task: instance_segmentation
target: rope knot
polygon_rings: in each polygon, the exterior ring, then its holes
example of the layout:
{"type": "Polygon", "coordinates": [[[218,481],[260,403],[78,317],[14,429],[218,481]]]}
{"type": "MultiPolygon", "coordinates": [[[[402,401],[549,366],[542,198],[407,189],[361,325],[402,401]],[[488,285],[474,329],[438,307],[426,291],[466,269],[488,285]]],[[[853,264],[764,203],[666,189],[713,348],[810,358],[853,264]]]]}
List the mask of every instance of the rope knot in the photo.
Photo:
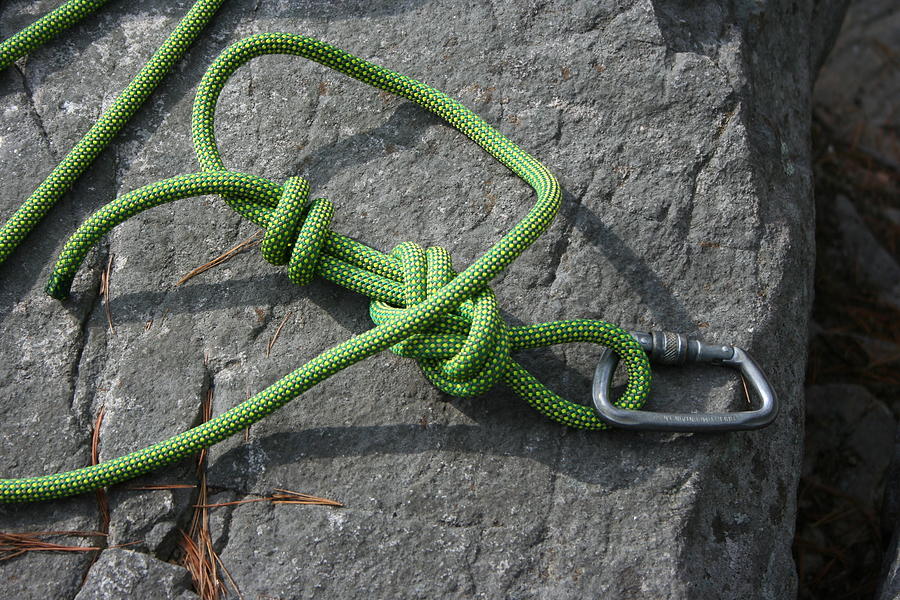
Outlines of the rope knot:
{"type": "MultiPolygon", "coordinates": [[[[492,289],[486,287],[470,290],[467,298],[456,308],[443,313],[440,318],[428,327],[390,348],[398,355],[416,359],[428,379],[445,393],[459,397],[470,397],[485,393],[501,378],[509,362],[509,335],[506,325],[500,317],[498,304],[492,289]]],[[[381,301],[373,301],[370,306],[371,317],[378,326],[399,318],[434,294],[456,276],[449,253],[441,247],[430,247],[426,250],[411,242],[404,242],[396,247],[390,255],[400,262],[405,307],[397,307],[381,301]]]]}
{"type": "Polygon", "coordinates": [[[329,199],[320,198],[310,201],[309,196],[310,187],[308,181],[300,177],[292,177],[285,182],[278,204],[269,214],[261,249],[264,259],[274,265],[288,264],[288,275],[291,281],[299,285],[304,285],[314,277],[323,245],[335,208],[329,199]]]}

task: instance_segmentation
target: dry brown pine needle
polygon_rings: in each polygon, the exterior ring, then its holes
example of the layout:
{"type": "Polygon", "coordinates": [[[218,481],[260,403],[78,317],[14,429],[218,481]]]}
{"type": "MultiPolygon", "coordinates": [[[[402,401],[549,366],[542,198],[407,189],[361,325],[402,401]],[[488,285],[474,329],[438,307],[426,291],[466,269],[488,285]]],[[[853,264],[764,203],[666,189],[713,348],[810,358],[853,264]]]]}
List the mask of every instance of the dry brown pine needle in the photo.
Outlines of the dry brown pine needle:
{"type": "MultiPolygon", "coordinates": [[[[199,453],[197,462],[198,484],[198,505],[195,509],[188,532],[181,532],[182,565],[191,573],[194,589],[202,600],[218,600],[227,592],[225,584],[219,575],[221,569],[239,598],[243,598],[242,593],[222,562],[214,547],[210,530],[208,510],[202,506],[208,504],[208,491],[206,473],[206,449],[199,453]]],[[[201,422],[207,422],[212,415],[213,390],[210,386],[201,404],[201,422]]],[[[204,360],[208,362],[208,357],[204,360]]]]}
{"type": "Polygon", "coordinates": [[[271,495],[219,503],[205,504],[198,504],[194,507],[204,509],[260,502],[270,502],[274,504],[290,504],[319,505],[337,507],[344,507],[342,503],[334,500],[323,498],[279,488],[275,488],[275,492],[271,495]]]}
{"type": "Polygon", "coordinates": [[[263,233],[260,231],[220,255],[212,260],[194,269],[177,281],[176,286],[179,286],[194,277],[217,266],[226,262],[243,252],[251,248],[260,242],[263,233]]]}
{"type": "Polygon", "coordinates": [[[103,298],[104,304],[104,309],[107,319],[110,332],[114,335],[116,332],[113,324],[110,305],[110,279],[114,255],[110,253],[108,262],[104,270],[101,274],[101,279],[100,294],[103,298]]]}
{"type": "MultiPolygon", "coordinates": [[[[47,552],[91,552],[104,549],[99,546],[80,546],[50,542],[43,538],[66,536],[67,537],[106,537],[105,533],[94,531],[76,531],[53,531],[8,533],[0,532],[0,561],[8,560],[26,553],[38,551],[47,552]]],[[[117,548],[133,545],[139,542],[131,542],[110,547],[117,548]]]]}
{"type": "MultiPolygon", "coordinates": [[[[98,411],[91,435],[91,464],[96,466],[99,462],[99,441],[100,431],[105,413],[105,409],[102,405],[98,411]]],[[[110,517],[109,503],[105,488],[97,488],[96,493],[97,503],[101,521],[100,530],[105,533],[109,531],[110,517]]]]}
{"type": "Polygon", "coordinates": [[[266,357],[269,357],[270,353],[282,330],[293,313],[293,311],[289,311],[285,316],[276,329],[274,333],[267,346],[266,353],[266,357]]]}

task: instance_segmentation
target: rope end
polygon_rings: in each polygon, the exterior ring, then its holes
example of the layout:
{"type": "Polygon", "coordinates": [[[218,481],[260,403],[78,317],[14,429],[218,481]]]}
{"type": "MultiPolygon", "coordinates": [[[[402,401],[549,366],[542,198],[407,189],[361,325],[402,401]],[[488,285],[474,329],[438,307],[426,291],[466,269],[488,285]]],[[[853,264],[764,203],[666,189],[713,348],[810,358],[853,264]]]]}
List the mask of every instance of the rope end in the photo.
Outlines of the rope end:
{"type": "Polygon", "coordinates": [[[46,294],[55,299],[62,301],[68,299],[70,293],[72,281],[70,280],[64,280],[57,276],[51,276],[44,290],[46,294]]]}

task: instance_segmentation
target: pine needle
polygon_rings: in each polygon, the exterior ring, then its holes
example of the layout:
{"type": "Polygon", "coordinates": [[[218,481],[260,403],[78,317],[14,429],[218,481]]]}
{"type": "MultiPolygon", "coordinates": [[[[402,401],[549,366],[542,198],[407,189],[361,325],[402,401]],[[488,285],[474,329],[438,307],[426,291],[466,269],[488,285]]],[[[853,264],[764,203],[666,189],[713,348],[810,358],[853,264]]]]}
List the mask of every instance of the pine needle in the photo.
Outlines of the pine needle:
{"type": "Polygon", "coordinates": [[[271,497],[259,497],[226,502],[207,504],[195,504],[193,508],[204,509],[228,506],[232,506],[250,503],[267,501],[271,501],[271,497]]]}
{"type": "Polygon", "coordinates": [[[177,281],[176,286],[179,286],[194,277],[230,260],[239,254],[253,247],[259,243],[263,233],[260,231],[220,255],[212,260],[194,269],[177,281]]]}
{"type": "Polygon", "coordinates": [[[109,329],[114,336],[116,333],[112,319],[110,304],[110,283],[111,271],[114,258],[114,254],[110,253],[107,265],[101,275],[100,295],[103,297],[105,315],[106,315],[109,329]]]}
{"type": "MultiPolygon", "coordinates": [[[[210,386],[207,390],[206,396],[201,403],[201,423],[207,422],[212,416],[212,410],[214,395],[214,389],[210,386]]],[[[197,462],[198,475],[201,475],[201,488],[205,487],[205,468],[208,448],[205,448],[200,451],[197,462]]]]}
{"type": "Polygon", "coordinates": [[[748,387],[745,378],[741,374],[741,381],[743,388],[744,393],[747,404],[747,406],[752,406],[752,401],[748,387]]]}
{"type": "Polygon", "coordinates": [[[343,507],[343,504],[335,500],[327,499],[289,490],[279,488],[275,488],[275,491],[282,493],[273,499],[273,503],[278,504],[306,504],[323,505],[337,507],[343,507]]]}
{"type": "Polygon", "coordinates": [[[239,588],[218,554],[214,552],[213,556],[214,556],[219,567],[223,572],[227,578],[232,587],[237,593],[240,600],[243,600],[244,598],[239,588]]]}
{"type": "Polygon", "coordinates": [[[182,561],[183,566],[190,572],[194,585],[194,589],[202,600],[216,600],[224,594],[224,587],[217,574],[216,562],[210,559],[208,552],[209,545],[205,537],[201,535],[196,540],[186,533],[182,532],[181,546],[184,554],[182,561]]]}
{"type": "Polygon", "coordinates": [[[41,532],[0,533],[0,561],[6,561],[26,553],[38,551],[47,552],[90,552],[102,550],[101,546],[77,546],[50,542],[41,538],[62,536],[77,537],[105,537],[106,533],[90,531],[45,531],[41,532]]]}
{"type": "Polygon", "coordinates": [[[260,502],[270,502],[274,504],[292,504],[319,505],[337,507],[343,507],[344,505],[337,501],[283,489],[279,488],[275,488],[275,493],[268,496],[264,496],[219,503],[205,504],[198,504],[194,507],[204,509],[239,505],[260,502]]]}
{"type": "Polygon", "coordinates": [[[269,357],[272,349],[280,334],[282,330],[293,313],[293,311],[289,311],[285,316],[276,329],[273,336],[270,340],[267,346],[266,353],[266,357],[269,357]]]}
{"type": "MultiPolygon", "coordinates": [[[[105,414],[105,407],[101,406],[98,412],[93,426],[91,438],[91,464],[96,466],[99,462],[99,443],[100,431],[105,414]]],[[[95,491],[100,515],[100,531],[108,534],[110,522],[110,514],[108,498],[105,488],[99,488],[95,491]]]]}
{"type": "MultiPolygon", "coordinates": [[[[220,568],[226,576],[239,598],[243,599],[242,593],[224,566],[214,547],[210,530],[208,509],[204,507],[208,502],[208,491],[206,473],[206,463],[207,453],[205,448],[198,456],[197,464],[198,482],[198,500],[188,532],[181,531],[182,564],[190,572],[196,592],[202,600],[220,600],[228,590],[219,575],[220,568]]],[[[212,416],[213,390],[211,386],[201,404],[201,421],[206,423],[212,416]]]]}

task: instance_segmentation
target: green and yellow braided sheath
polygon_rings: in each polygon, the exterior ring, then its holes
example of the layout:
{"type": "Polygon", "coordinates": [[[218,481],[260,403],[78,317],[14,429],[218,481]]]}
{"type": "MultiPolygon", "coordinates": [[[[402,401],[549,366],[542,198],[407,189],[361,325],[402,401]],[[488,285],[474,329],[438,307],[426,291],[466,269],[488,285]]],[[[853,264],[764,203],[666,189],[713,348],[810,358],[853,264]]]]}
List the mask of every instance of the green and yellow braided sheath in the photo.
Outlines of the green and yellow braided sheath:
{"type": "Polygon", "coordinates": [[[0,69],[5,68],[34,49],[106,4],[110,0],[70,0],[49,13],[45,15],[29,26],[0,43],[0,69]]]}
{"type": "Polygon", "coordinates": [[[274,264],[287,264],[290,280],[301,284],[318,275],[371,298],[370,311],[375,327],[328,350],[239,405],[197,427],[149,447],[106,462],[67,473],[0,481],[0,502],[20,502],[68,496],[117,483],[188,456],[241,431],[344,368],[386,349],[417,360],[428,379],[444,392],[461,397],[483,394],[501,381],[539,411],[564,425],[587,429],[604,429],[593,408],[567,401],[546,388],[510,356],[510,352],[569,342],[593,342],[613,348],[627,368],[628,384],[617,404],[628,409],[640,409],[649,390],[650,374],[647,358],[639,344],[623,329],[598,320],[572,320],[509,328],[500,317],[497,301],[488,284],[546,230],[557,213],[561,200],[560,185],[547,168],[458,102],[423,83],[358,58],[319,40],[299,35],[270,33],[251,36],[229,47],[212,64],[199,85],[193,111],[192,136],[202,171],[157,182],[119,197],[91,216],[69,239],[56,264],[46,290],[52,297],[65,298],[77,269],[94,243],[118,224],[147,209],[179,199],[212,194],[221,195],[233,209],[267,231],[262,244],[263,257],[274,264]],[[228,78],[244,63],[264,54],[289,54],[308,58],[382,90],[407,98],[436,114],[479,145],[534,189],[538,198],[528,214],[469,267],[456,274],[446,249],[403,242],[387,255],[331,230],[332,202],[309,198],[310,184],[297,176],[280,185],[258,176],[228,170],[222,162],[213,134],[216,102],[228,78]]]}
{"type": "MultiPolygon", "coordinates": [[[[146,100],[172,66],[183,56],[187,49],[211,19],[224,0],[197,0],[170,35],[108,108],[104,110],[96,122],[31,195],[0,228],[0,262],[6,259],[63,195],[85,171],[146,100]]],[[[0,69],[4,68],[105,4],[109,0],[70,0],[31,25],[0,43],[0,69]]]]}

